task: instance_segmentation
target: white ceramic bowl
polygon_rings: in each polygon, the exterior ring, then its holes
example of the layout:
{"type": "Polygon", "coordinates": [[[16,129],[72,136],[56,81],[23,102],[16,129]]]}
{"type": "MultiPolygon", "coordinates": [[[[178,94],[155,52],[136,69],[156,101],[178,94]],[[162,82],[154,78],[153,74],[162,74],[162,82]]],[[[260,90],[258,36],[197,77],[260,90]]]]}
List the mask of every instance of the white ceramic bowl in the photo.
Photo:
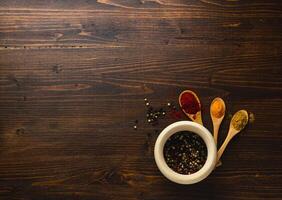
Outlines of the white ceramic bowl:
{"type": "Polygon", "coordinates": [[[159,169],[164,176],[170,180],[176,183],[183,184],[193,184],[198,182],[204,179],[212,172],[215,167],[217,155],[217,149],[213,138],[210,132],[203,126],[194,122],[188,121],[180,121],[172,124],[165,128],[159,135],[155,144],[154,151],[154,155],[156,163],[159,169]],[[207,148],[207,159],[203,167],[198,171],[192,174],[188,175],[179,174],[171,169],[167,164],[164,158],[163,150],[166,142],[173,134],[180,131],[189,131],[199,135],[205,143],[207,148]]]}

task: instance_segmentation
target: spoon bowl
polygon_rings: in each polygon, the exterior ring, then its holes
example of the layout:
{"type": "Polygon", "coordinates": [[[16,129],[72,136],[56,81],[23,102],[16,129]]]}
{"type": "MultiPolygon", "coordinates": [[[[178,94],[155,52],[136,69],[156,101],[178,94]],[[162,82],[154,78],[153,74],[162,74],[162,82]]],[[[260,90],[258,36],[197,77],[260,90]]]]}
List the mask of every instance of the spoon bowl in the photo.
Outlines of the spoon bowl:
{"type": "Polygon", "coordinates": [[[217,144],[218,132],[221,124],[225,115],[226,108],[224,100],[218,97],[214,99],[211,104],[210,109],[210,115],[212,120],[213,126],[213,134],[216,146],[217,144]],[[217,102],[217,101],[223,106],[222,109],[223,114],[219,117],[220,116],[215,116],[212,110],[212,107],[215,102],[217,102]]]}
{"type": "Polygon", "coordinates": [[[179,96],[178,101],[179,99],[179,104],[181,108],[185,114],[189,118],[194,122],[198,123],[199,124],[203,125],[201,113],[201,105],[200,101],[198,97],[193,91],[189,90],[184,90],[179,96]],[[198,104],[200,109],[199,110],[198,112],[194,113],[187,113],[185,109],[184,109],[181,101],[181,97],[185,94],[188,94],[186,93],[192,94],[196,100],[198,104]]]}

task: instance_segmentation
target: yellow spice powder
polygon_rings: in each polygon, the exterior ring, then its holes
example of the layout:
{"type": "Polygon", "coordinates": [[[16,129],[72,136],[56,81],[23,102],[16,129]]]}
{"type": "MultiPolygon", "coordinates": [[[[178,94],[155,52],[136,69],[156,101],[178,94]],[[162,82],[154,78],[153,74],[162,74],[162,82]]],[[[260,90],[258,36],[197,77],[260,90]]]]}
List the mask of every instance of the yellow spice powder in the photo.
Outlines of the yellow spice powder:
{"type": "Polygon", "coordinates": [[[249,115],[249,121],[250,123],[254,123],[255,119],[255,118],[254,114],[250,112],[249,115]]]}
{"type": "Polygon", "coordinates": [[[224,114],[224,112],[225,112],[223,103],[219,100],[214,100],[211,106],[211,112],[213,116],[217,118],[221,118],[224,114]]]}
{"type": "Polygon", "coordinates": [[[248,122],[248,115],[246,115],[245,111],[241,110],[242,111],[238,111],[237,114],[236,112],[231,121],[232,125],[235,129],[239,131],[240,130],[241,130],[245,127],[248,122]]]}

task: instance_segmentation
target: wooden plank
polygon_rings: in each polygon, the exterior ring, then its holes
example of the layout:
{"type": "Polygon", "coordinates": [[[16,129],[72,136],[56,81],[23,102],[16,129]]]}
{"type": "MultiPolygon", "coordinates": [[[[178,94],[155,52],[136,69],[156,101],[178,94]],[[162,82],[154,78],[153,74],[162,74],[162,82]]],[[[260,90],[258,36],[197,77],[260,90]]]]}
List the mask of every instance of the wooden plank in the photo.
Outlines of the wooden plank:
{"type": "Polygon", "coordinates": [[[184,2],[172,3],[174,1],[117,1],[101,0],[101,1],[89,3],[88,1],[76,1],[66,4],[60,1],[53,3],[46,1],[43,3],[24,1],[7,1],[2,2],[0,31],[1,29],[1,38],[0,43],[2,48],[67,48],[75,48],[88,47],[100,45],[117,46],[122,46],[148,44],[152,45],[175,44],[180,45],[198,43],[223,45],[228,43],[240,45],[247,43],[270,43],[274,44],[281,41],[281,12],[277,9],[281,5],[278,1],[270,2],[260,2],[247,4],[235,2],[227,2],[226,5],[219,2],[202,1],[190,5],[184,2]]]}

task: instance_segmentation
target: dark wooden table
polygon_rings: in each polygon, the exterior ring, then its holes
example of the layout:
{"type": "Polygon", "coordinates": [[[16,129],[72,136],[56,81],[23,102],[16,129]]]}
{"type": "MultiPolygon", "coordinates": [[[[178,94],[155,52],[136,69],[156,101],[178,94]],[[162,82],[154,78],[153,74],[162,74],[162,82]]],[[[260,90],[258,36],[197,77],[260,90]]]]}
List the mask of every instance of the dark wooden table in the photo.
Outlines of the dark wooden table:
{"type": "MultiPolygon", "coordinates": [[[[92,0],[43,1],[29,0],[0,0],[0,199],[41,199],[87,199],[91,200],[138,199],[153,200],[176,199],[282,199],[282,194],[282,57],[282,2],[278,0],[199,0],[92,0]],[[176,120],[168,117],[160,122],[158,126],[152,127],[145,122],[145,108],[143,100],[146,96],[155,107],[165,106],[167,102],[177,102],[177,97],[183,89],[192,89],[199,95],[203,105],[203,116],[205,125],[211,130],[211,121],[209,115],[209,104],[214,97],[221,96],[227,101],[228,115],[242,108],[254,113],[256,121],[247,127],[230,145],[222,159],[223,165],[215,170],[208,178],[200,183],[189,186],[177,185],[164,178],[155,165],[153,154],[154,143],[159,132],[166,126],[176,120]],[[139,120],[137,131],[133,129],[135,118],[139,120]]],[[[224,139],[230,118],[226,117],[220,133],[220,144],[224,139]]]]}

